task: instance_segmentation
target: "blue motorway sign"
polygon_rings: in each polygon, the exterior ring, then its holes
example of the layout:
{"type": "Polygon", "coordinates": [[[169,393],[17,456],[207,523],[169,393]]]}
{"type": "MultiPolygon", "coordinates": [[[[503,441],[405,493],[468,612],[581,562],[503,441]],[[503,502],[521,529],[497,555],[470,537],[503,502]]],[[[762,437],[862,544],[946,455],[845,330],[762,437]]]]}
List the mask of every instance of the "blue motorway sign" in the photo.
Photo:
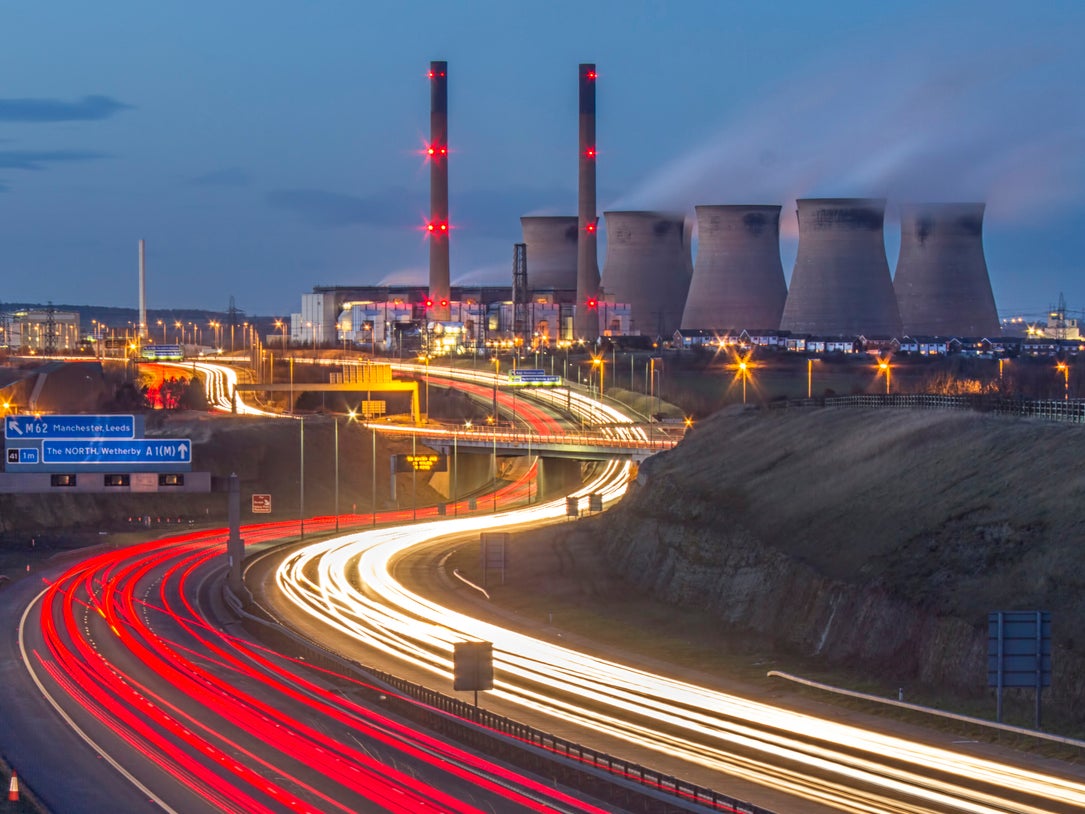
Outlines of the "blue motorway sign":
{"type": "Polygon", "coordinates": [[[137,423],[135,415],[13,415],[4,419],[5,440],[60,439],[131,439],[137,436],[137,423]]]}
{"type": "Polygon", "coordinates": [[[189,439],[140,438],[123,440],[106,439],[74,440],[68,441],[47,439],[42,442],[42,463],[49,465],[86,465],[119,464],[126,465],[191,464],[191,443],[189,439]]]}
{"type": "Polygon", "coordinates": [[[7,450],[7,463],[14,465],[22,464],[25,465],[35,465],[39,463],[40,452],[38,448],[34,447],[26,448],[11,448],[7,450]]]}

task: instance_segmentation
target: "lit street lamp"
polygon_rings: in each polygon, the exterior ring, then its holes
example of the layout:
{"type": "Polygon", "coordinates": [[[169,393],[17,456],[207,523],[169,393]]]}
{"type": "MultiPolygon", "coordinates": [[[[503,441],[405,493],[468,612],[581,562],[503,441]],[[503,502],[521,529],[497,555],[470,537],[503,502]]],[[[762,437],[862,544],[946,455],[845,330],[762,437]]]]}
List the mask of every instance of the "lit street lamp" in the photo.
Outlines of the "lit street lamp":
{"type": "Polygon", "coordinates": [[[749,373],[748,365],[745,359],[744,359],[739,362],[738,370],[742,381],[742,396],[743,404],[746,405],[747,401],[747,380],[749,373]]]}
{"type": "Polygon", "coordinates": [[[1064,400],[1069,401],[1069,396],[1068,380],[1069,372],[1069,365],[1065,362],[1058,362],[1056,367],[1057,371],[1062,372],[1064,379],[1064,400]]]}
{"type": "Polygon", "coordinates": [[[891,366],[888,359],[880,359],[878,365],[879,370],[884,373],[885,378],[886,390],[885,388],[886,395],[890,395],[891,383],[891,366]]]}

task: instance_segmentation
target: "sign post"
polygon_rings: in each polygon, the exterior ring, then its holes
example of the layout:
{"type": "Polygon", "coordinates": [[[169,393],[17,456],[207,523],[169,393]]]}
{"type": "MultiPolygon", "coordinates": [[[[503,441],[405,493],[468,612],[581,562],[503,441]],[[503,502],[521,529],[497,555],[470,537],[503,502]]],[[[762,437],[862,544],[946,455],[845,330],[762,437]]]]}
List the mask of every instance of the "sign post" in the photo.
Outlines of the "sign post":
{"type": "Polygon", "coordinates": [[[1004,688],[1035,687],[1035,725],[1038,730],[1041,725],[1041,700],[1043,687],[1051,685],[1051,613],[1042,611],[998,611],[988,615],[988,655],[987,664],[988,686],[996,688],[996,721],[1002,722],[1004,688]]]}

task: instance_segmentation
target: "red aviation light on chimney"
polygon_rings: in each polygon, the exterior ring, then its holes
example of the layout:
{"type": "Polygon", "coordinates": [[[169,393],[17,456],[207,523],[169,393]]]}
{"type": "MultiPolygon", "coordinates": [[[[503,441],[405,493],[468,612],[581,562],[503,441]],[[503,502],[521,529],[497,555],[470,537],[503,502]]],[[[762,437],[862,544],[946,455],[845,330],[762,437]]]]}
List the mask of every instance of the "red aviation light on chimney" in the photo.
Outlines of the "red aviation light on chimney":
{"type": "Polygon", "coordinates": [[[585,230],[589,233],[593,233],[596,231],[597,225],[596,221],[591,221],[585,226],[585,230]]]}
{"type": "Polygon", "coordinates": [[[437,234],[438,233],[447,233],[449,230],[449,226],[447,222],[439,221],[430,221],[425,224],[425,230],[429,233],[437,234]]]}
{"type": "Polygon", "coordinates": [[[589,310],[596,310],[598,307],[598,302],[597,298],[592,297],[587,299],[586,304],[589,310]]]}
{"type": "Polygon", "coordinates": [[[595,80],[597,78],[597,74],[595,70],[590,70],[585,73],[587,79],[591,80],[595,80]]]}
{"type": "Polygon", "coordinates": [[[596,150],[594,147],[590,147],[586,150],[585,155],[590,159],[594,159],[596,156],[596,150]]]}
{"type": "Polygon", "coordinates": [[[445,308],[449,306],[449,300],[447,299],[442,298],[440,302],[441,308],[445,308]]]}
{"type": "Polygon", "coordinates": [[[434,300],[427,297],[424,304],[426,309],[431,309],[434,305],[434,300]]]}

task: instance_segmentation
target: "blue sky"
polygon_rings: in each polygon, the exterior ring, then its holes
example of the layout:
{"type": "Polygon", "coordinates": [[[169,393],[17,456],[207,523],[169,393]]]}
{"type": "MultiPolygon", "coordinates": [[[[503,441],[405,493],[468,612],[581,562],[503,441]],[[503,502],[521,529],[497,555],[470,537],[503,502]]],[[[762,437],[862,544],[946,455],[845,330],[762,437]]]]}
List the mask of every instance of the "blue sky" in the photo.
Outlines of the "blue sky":
{"type": "Polygon", "coordinates": [[[1085,309],[1085,55],[1085,2],[830,2],[448,2],[378,3],[355,0],[91,3],[57,0],[0,5],[0,300],[136,306],[137,239],[147,239],[149,308],[226,308],[231,295],[248,314],[287,315],[313,285],[426,281],[427,249],[420,230],[428,205],[428,172],[419,153],[428,132],[428,62],[449,60],[452,283],[507,283],[522,214],[576,214],[576,72],[578,62],[598,63],[599,206],[604,209],[683,209],[714,203],[783,204],[781,257],[788,277],[795,252],[794,200],[798,197],[873,196],[888,198],[887,251],[891,268],[896,261],[895,201],[985,200],[985,246],[996,300],[1003,315],[1044,313],[1063,292],[1071,309],[1085,309]]]}

